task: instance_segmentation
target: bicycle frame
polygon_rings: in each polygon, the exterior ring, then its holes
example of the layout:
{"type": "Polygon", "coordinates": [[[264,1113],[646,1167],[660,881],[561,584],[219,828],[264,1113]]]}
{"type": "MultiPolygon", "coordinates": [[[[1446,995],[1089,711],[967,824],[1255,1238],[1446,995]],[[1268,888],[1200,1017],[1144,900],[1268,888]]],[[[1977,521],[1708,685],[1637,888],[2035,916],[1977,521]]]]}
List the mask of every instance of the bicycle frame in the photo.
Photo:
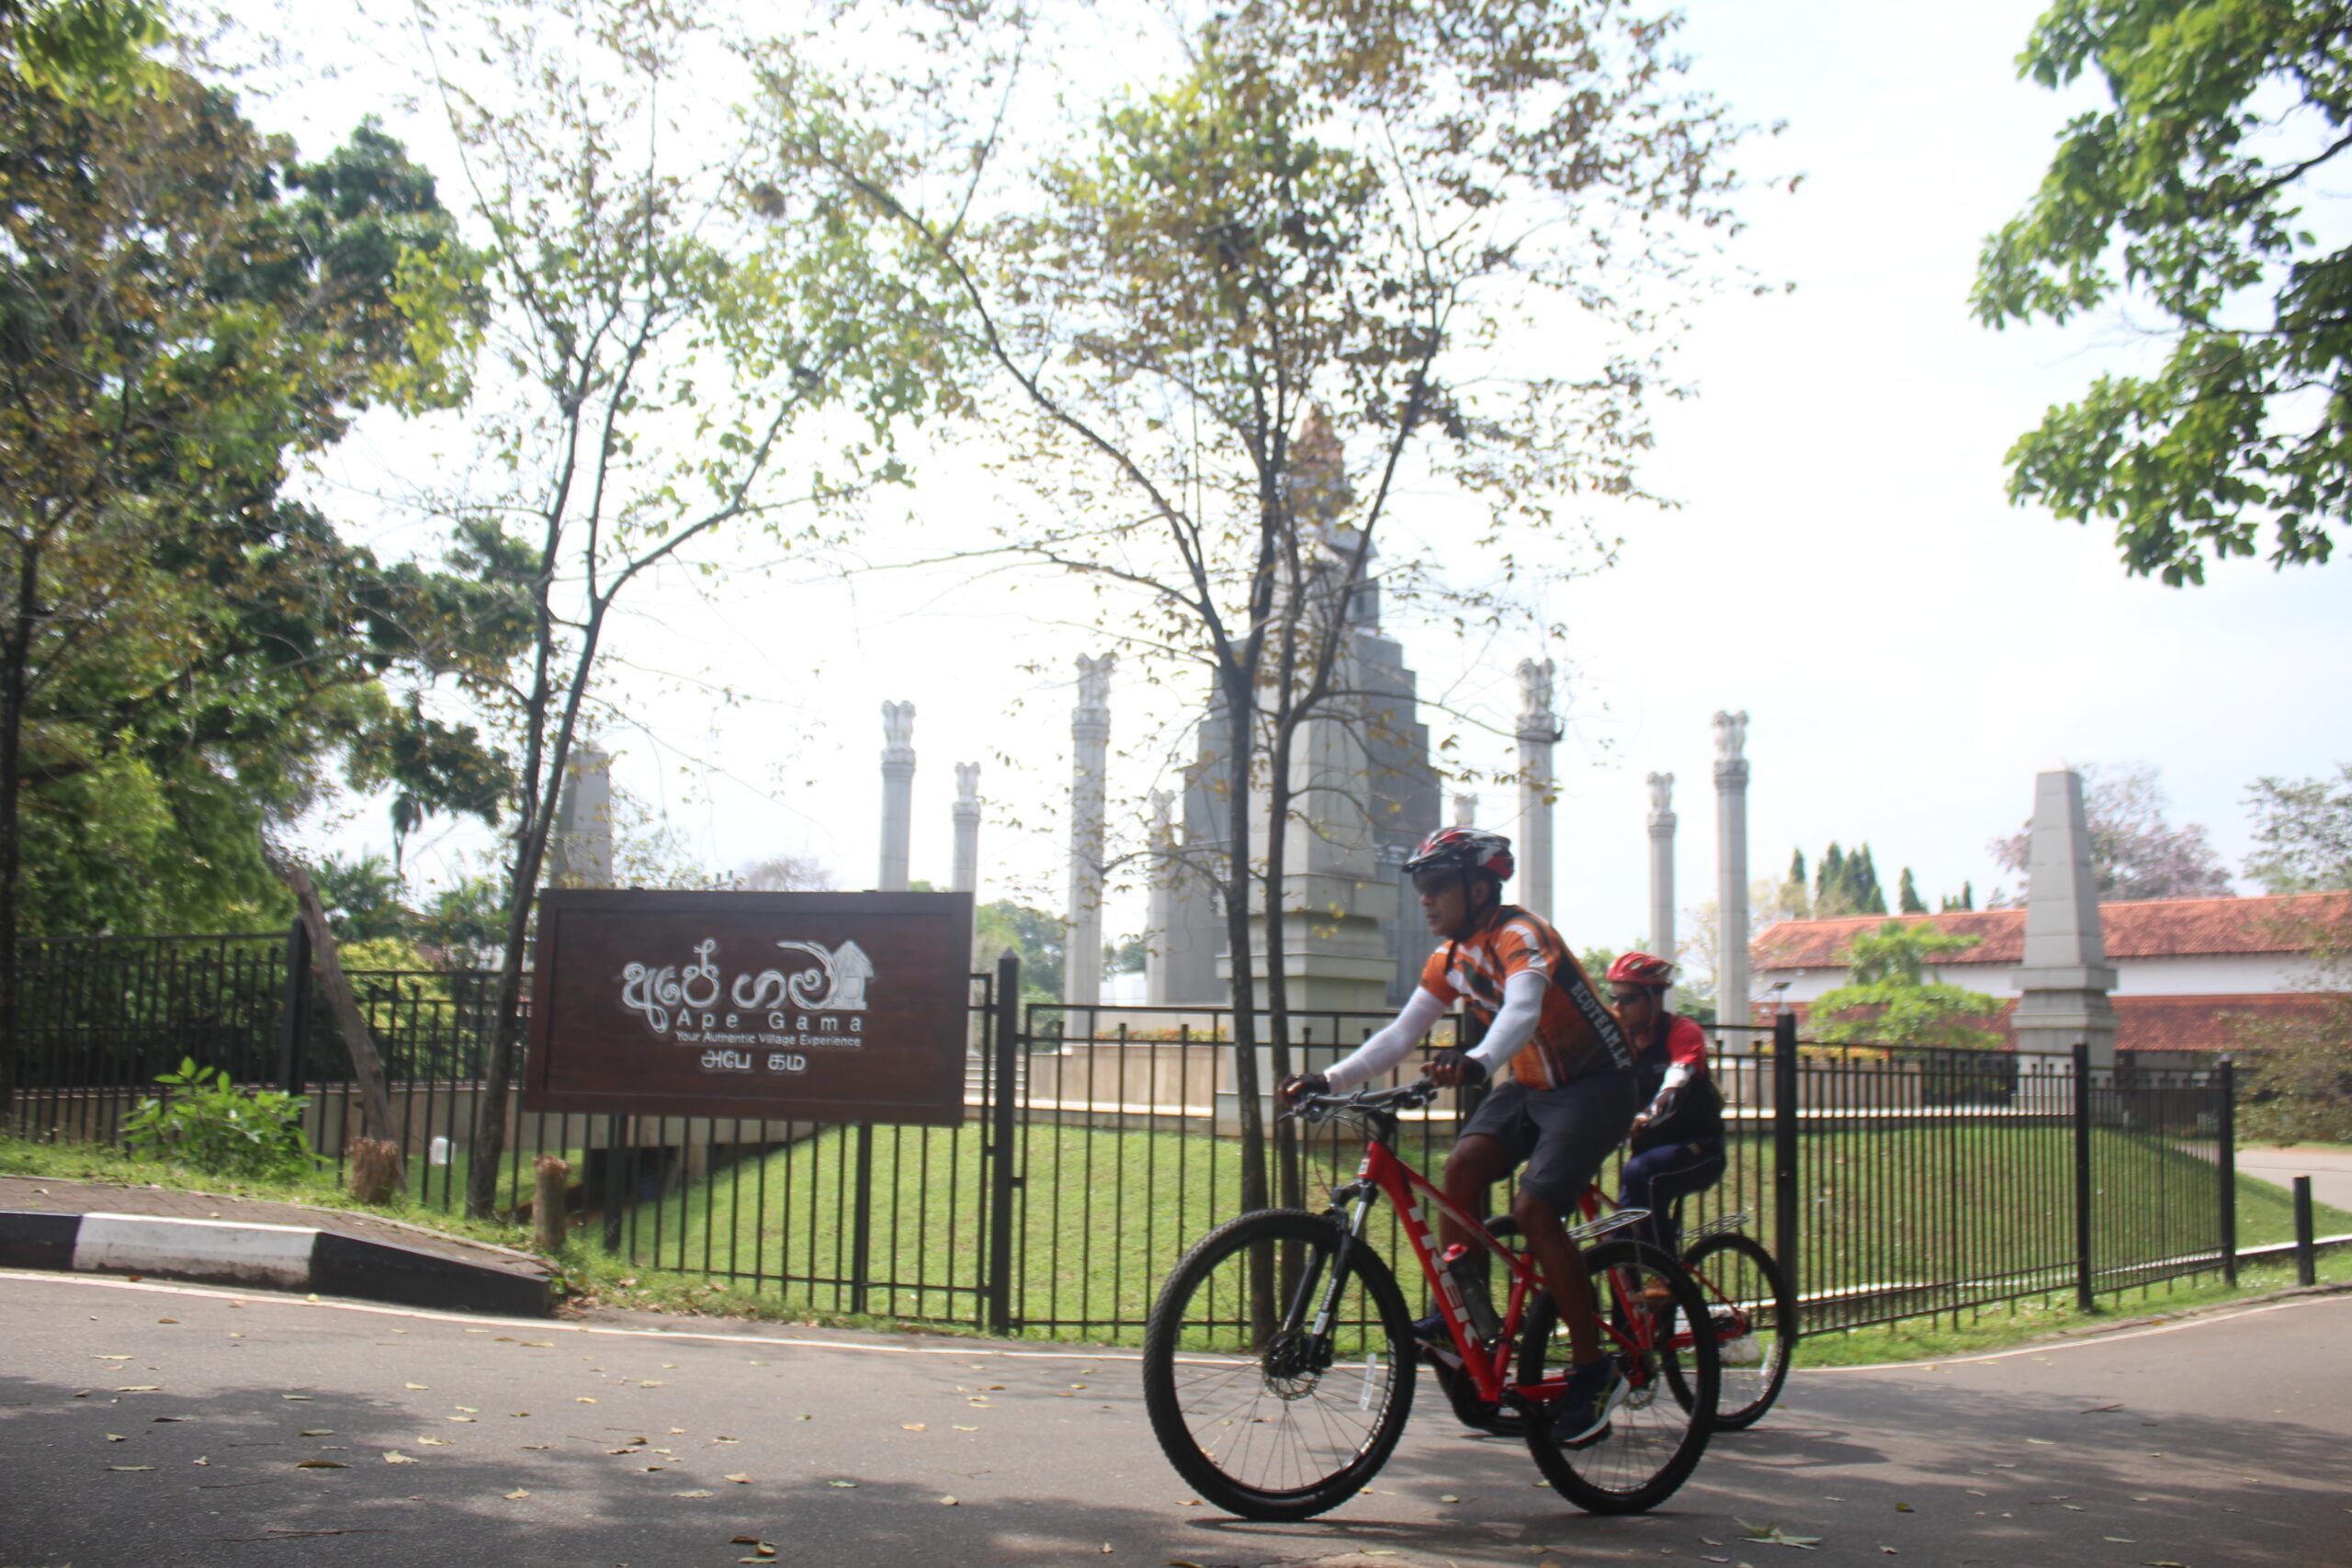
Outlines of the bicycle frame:
{"type": "MultiPolygon", "coordinates": [[[[1440,1311],[1480,1399],[1489,1404],[1539,1404],[1557,1397],[1566,1382],[1558,1376],[1532,1383],[1516,1382],[1509,1371],[1533,1292],[1547,1289],[1532,1258],[1499,1242],[1480,1221],[1458,1209],[1435,1185],[1398,1156],[1377,1134],[1366,1137],[1364,1156],[1355,1182],[1335,1193],[1336,1206],[1344,1213],[1348,1246],[1362,1245],[1375,1197],[1385,1196],[1396,1211],[1414,1255],[1438,1300],[1440,1311]],[[1453,1273],[1439,1263],[1434,1235],[1419,1200],[1425,1200],[1461,1225],[1477,1244],[1503,1261],[1511,1283],[1507,1303],[1500,1314],[1500,1328],[1490,1349],[1479,1347],[1453,1273]]],[[[1620,1350],[1638,1350],[1608,1313],[1597,1314],[1599,1331],[1620,1350]]],[[[1335,1303],[1328,1293],[1315,1315],[1312,1332],[1319,1337],[1329,1333],[1335,1303]]],[[[1630,1224],[1641,1217],[1638,1212],[1620,1211],[1616,1223],[1630,1224]]],[[[1589,1209],[1597,1190],[1589,1190],[1583,1200],[1589,1209]]],[[[1345,1270],[1334,1268],[1333,1290],[1345,1270]]]]}

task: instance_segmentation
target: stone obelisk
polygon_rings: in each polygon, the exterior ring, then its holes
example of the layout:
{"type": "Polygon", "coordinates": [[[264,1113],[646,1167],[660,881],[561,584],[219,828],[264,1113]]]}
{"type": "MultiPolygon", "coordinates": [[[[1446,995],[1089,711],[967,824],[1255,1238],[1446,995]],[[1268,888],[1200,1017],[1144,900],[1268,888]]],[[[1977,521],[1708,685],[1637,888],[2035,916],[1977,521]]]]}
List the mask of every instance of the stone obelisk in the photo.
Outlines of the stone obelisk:
{"type": "Polygon", "coordinates": [[[1149,795],[1152,811],[1150,878],[1146,950],[1147,1001],[1152,1005],[1168,1005],[1175,1000],[1170,963],[1170,940],[1178,920],[1177,879],[1182,871],[1177,860],[1172,812],[1177,795],[1171,791],[1154,789],[1149,795]]]}
{"type": "Polygon", "coordinates": [[[2088,1044],[2093,1066],[2114,1066],[2116,1021],[2109,997],[2118,972],[2107,963],[2080,775],[2069,770],[2039,773],[2029,844],[2027,908],[2022,963],[2013,977],[2020,994],[2013,1018],[2018,1051],[2064,1053],[2079,1042],[2088,1044]]]}
{"type": "Polygon", "coordinates": [[[582,740],[572,748],[567,764],[555,829],[550,840],[547,880],[550,886],[574,888],[610,887],[614,882],[614,842],[610,773],[611,756],[594,742],[582,740]]]}
{"type": "Polygon", "coordinates": [[[1553,750],[1563,731],[1552,707],[1555,665],[1551,660],[1521,662],[1516,670],[1522,687],[1522,710],[1516,724],[1520,749],[1520,842],[1516,845],[1520,886],[1514,901],[1548,921],[1552,914],[1554,784],[1553,750]]]}
{"type": "Polygon", "coordinates": [[[882,708],[887,741],[881,756],[882,806],[878,886],[881,891],[906,891],[909,883],[912,803],[912,783],[917,759],[910,740],[916,706],[911,703],[885,702],[882,708]]]}
{"type": "Polygon", "coordinates": [[[1110,724],[1107,686],[1117,658],[1114,652],[1093,659],[1079,656],[1079,701],[1071,723],[1075,759],[1071,802],[1069,900],[1065,963],[1064,1002],[1090,1008],[1100,1003],[1102,968],[1102,896],[1107,758],[1110,724]]]}
{"type": "Polygon", "coordinates": [[[1651,773],[1646,779],[1652,799],[1647,826],[1650,846],[1650,915],[1648,939],[1652,953],[1671,963],[1676,960],[1675,836],[1677,818],[1672,810],[1673,774],[1651,773]]]}
{"type": "Polygon", "coordinates": [[[954,838],[951,891],[977,892],[978,835],[982,811],[977,791],[980,767],[978,763],[959,763],[955,765],[957,793],[952,809],[954,838]]]}
{"type": "MultiPolygon", "coordinates": [[[[1736,714],[1719,711],[1713,719],[1717,753],[1713,768],[1718,804],[1718,932],[1717,1014],[1719,1021],[1744,1025],[1750,1022],[1749,891],[1747,833],[1747,794],[1750,770],[1743,750],[1748,716],[1744,710],[1736,714]]],[[[1756,1037],[1743,1031],[1723,1037],[1726,1052],[1747,1052],[1756,1037]]]]}

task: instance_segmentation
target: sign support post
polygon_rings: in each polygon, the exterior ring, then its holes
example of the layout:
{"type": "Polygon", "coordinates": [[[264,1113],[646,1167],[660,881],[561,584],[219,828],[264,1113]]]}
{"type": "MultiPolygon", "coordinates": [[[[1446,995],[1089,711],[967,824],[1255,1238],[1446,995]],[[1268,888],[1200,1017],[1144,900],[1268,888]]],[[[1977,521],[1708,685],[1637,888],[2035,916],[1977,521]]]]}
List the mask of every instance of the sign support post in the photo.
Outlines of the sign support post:
{"type": "Polygon", "coordinates": [[[1012,1329],[1012,1235],[1016,1176],[1014,1168],[1015,1096],[1019,1058],[1018,1022],[1021,992],[1020,960],[1009,950],[1000,957],[995,971],[992,1022],[989,1144],[990,1198],[988,1273],[985,1290],[989,1331],[1008,1335],[1012,1329]]]}

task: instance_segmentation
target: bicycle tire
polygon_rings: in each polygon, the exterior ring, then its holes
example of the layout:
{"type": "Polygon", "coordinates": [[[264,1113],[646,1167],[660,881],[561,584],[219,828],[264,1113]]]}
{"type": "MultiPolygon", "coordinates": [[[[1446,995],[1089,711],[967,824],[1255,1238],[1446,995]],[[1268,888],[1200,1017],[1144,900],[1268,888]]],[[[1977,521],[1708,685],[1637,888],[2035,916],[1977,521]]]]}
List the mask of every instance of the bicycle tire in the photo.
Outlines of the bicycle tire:
{"type": "Polygon", "coordinates": [[[1389,1458],[1410,1414],[1415,1361],[1406,1302],[1387,1265],[1366,1245],[1350,1247],[1334,1334],[1319,1346],[1289,1323],[1303,1308],[1279,1301],[1277,1320],[1262,1334],[1247,1324],[1249,1254],[1256,1248],[1289,1246],[1315,1284],[1303,1310],[1313,1312],[1343,1233],[1330,1218],[1295,1211],[1264,1211],[1239,1216],[1204,1236],[1171,1271],[1147,1321],[1142,1363],[1146,1407],[1155,1436],[1170,1463],[1206,1502],[1240,1517],[1289,1521],[1314,1517],[1341,1503],[1365,1485],[1389,1458]]]}
{"type": "MultiPolygon", "coordinates": [[[[1692,1336],[1688,1349],[1678,1348],[1642,1299],[1651,1280],[1664,1280],[1671,1298],[1671,1322],[1706,1322],[1703,1296],[1679,1262],[1644,1243],[1620,1238],[1592,1247],[1583,1253],[1598,1309],[1616,1333],[1603,1337],[1634,1388],[1600,1438],[1571,1450],[1551,1440],[1544,1406],[1532,1409],[1527,1444],[1539,1470],[1555,1490],[1587,1513],[1621,1514],[1646,1511],[1666,1500],[1688,1479],[1707,1447],[1719,1374],[1717,1347],[1707,1336],[1692,1336]],[[1669,1388],[1670,1376],[1686,1380],[1697,1403],[1694,1409],[1669,1388]],[[1617,1347],[1646,1341],[1646,1348],[1629,1352],[1617,1347]]],[[[1568,1337],[1559,1330],[1557,1308],[1546,1292],[1532,1304],[1522,1334],[1518,1375],[1522,1385],[1561,1374],[1569,1363],[1568,1337]]]]}
{"type": "MultiPolygon", "coordinates": [[[[1714,1424],[1716,1430],[1742,1430],[1754,1425],[1775,1404],[1785,1383],[1799,1333],[1797,1306],[1771,1254],[1758,1240],[1739,1232],[1727,1232],[1705,1238],[1685,1253],[1683,1260],[1709,1302],[1709,1320],[1722,1325],[1735,1303],[1750,1333],[1744,1337],[1719,1330],[1716,1336],[1722,1363],[1714,1424]],[[1754,1341],[1753,1359],[1742,1347],[1742,1337],[1754,1341]]],[[[1678,1398],[1688,1392],[1678,1383],[1678,1398]]]]}

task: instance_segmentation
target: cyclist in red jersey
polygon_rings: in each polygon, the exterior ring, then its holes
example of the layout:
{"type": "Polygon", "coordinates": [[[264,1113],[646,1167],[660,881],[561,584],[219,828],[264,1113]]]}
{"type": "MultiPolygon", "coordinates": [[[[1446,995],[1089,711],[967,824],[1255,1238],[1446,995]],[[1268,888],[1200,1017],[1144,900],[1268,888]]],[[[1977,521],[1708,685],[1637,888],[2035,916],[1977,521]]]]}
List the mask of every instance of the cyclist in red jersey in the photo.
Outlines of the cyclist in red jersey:
{"type": "Polygon", "coordinates": [[[1617,959],[1608,972],[1611,1000],[1635,1052],[1636,1071],[1647,1103],[1633,1123],[1631,1150],[1621,1172],[1620,1207],[1650,1210],[1643,1237],[1671,1256],[1678,1254],[1679,1239],[1669,1213],[1673,1200],[1714,1186],[1725,1169],[1721,1099],[1708,1071],[1705,1034],[1697,1022],[1666,1010],[1664,994],[1673,980],[1673,964],[1645,953],[1629,952],[1617,959]]]}
{"type": "MultiPolygon", "coordinates": [[[[1456,999],[1464,1001],[1479,1043],[1434,1054],[1427,1076],[1442,1087],[1471,1086],[1498,1079],[1461,1129],[1442,1181],[1449,1202],[1469,1214],[1482,1213],[1491,1184],[1524,1166],[1511,1212],[1571,1334],[1572,1371],[1552,1435],[1564,1444],[1589,1441],[1604,1428],[1625,1387],[1615,1365],[1602,1355],[1586,1269],[1563,1223],[1634,1117],[1638,1100],[1627,1036],[1557,932],[1539,917],[1501,901],[1501,886],[1516,867],[1508,839],[1478,829],[1454,826],[1430,835],[1407,864],[1430,931],[1444,940],[1426,964],[1419,987],[1394,1021],[1326,1072],[1293,1077],[1281,1087],[1285,1102],[1307,1093],[1347,1092],[1408,1057],[1456,999]]],[[[1449,1245],[1475,1246],[1463,1227],[1440,1213],[1440,1238],[1449,1245]]],[[[1416,1326],[1441,1352],[1452,1349],[1442,1318],[1416,1326]]]]}

